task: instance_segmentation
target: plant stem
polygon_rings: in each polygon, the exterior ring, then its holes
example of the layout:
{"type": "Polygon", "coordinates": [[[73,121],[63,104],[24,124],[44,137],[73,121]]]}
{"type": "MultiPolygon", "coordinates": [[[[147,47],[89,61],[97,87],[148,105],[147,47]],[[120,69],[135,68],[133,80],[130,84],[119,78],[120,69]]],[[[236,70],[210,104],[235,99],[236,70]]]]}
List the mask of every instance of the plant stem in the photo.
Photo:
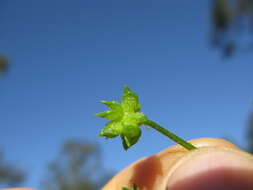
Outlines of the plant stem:
{"type": "Polygon", "coordinates": [[[155,129],[171,139],[172,140],[181,145],[185,148],[189,150],[197,149],[197,147],[196,147],[190,143],[189,143],[176,135],[173,133],[164,128],[156,123],[150,120],[148,120],[143,123],[143,124],[148,126],[154,129],[155,129]]]}

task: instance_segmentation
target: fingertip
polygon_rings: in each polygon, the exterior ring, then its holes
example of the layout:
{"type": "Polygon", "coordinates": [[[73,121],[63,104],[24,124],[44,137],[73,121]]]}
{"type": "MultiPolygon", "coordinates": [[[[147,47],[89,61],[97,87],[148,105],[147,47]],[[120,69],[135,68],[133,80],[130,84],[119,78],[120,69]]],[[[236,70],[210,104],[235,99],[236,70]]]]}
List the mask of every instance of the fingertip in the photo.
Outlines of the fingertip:
{"type": "Polygon", "coordinates": [[[171,190],[198,190],[202,189],[209,190],[213,190],[217,189],[222,190],[227,190],[242,189],[246,190],[253,189],[253,182],[252,178],[253,174],[253,160],[252,156],[248,154],[241,151],[232,149],[224,148],[217,149],[213,148],[206,148],[208,149],[201,150],[201,149],[191,153],[187,156],[174,167],[171,172],[167,182],[167,188],[171,190]]]}

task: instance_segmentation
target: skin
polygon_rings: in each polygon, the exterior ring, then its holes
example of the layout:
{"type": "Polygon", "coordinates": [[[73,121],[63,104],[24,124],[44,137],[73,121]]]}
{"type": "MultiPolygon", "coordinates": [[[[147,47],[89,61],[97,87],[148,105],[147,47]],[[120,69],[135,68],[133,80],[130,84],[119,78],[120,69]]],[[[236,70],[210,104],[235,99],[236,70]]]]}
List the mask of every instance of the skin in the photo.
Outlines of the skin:
{"type": "MultiPolygon", "coordinates": [[[[170,147],[156,154],[137,161],[121,171],[112,178],[101,190],[121,190],[122,187],[132,187],[133,183],[137,184],[141,190],[217,190],[236,190],[240,189],[245,190],[253,190],[253,157],[250,153],[245,152],[229,142],[219,139],[204,138],[200,139],[189,141],[198,148],[197,150],[189,151],[178,145],[170,147]]],[[[27,188],[16,188],[14,189],[4,189],[7,190],[32,190],[27,188]]]]}
{"type": "Polygon", "coordinates": [[[34,190],[30,188],[9,188],[7,189],[1,189],[4,190],[34,190]]]}
{"type": "Polygon", "coordinates": [[[132,187],[133,183],[137,184],[141,190],[210,190],[230,190],[239,189],[248,190],[253,189],[253,157],[252,155],[241,150],[234,145],[224,140],[208,138],[206,138],[189,141],[198,148],[197,150],[189,151],[178,145],[170,147],[154,155],[142,159],[134,163],[120,172],[115,176],[104,186],[102,190],[121,190],[122,187],[132,187]]]}

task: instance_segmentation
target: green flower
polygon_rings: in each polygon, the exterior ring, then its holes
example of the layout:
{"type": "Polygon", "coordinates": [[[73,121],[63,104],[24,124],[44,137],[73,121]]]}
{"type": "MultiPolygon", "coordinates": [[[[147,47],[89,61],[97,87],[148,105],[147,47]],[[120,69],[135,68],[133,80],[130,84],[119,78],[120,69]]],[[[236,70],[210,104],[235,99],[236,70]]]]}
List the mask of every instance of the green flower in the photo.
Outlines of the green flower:
{"type": "Polygon", "coordinates": [[[113,138],[119,136],[121,137],[123,146],[126,151],[129,148],[137,142],[141,135],[141,131],[140,126],[141,125],[148,120],[146,116],[142,113],[140,113],[140,106],[137,94],[135,93],[126,86],[125,85],[121,103],[121,104],[117,102],[113,101],[100,101],[104,104],[110,108],[110,110],[101,113],[95,114],[97,116],[111,120],[106,124],[104,128],[100,131],[99,136],[103,136],[107,138],[113,138]]]}
{"type": "Polygon", "coordinates": [[[113,101],[100,101],[104,104],[110,108],[110,110],[95,115],[97,116],[108,119],[110,120],[100,132],[98,136],[103,136],[107,138],[114,138],[120,136],[122,140],[123,147],[126,150],[136,143],[139,139],[141,135],[141,131],[140,126],[143,125],[148,126],[156,130],[187,149],[190,150],[196,149],[196,147],[168,130],[159,125],[153,121],[148,119],[143,113],[140,113],[140,106],[137,94],[132,91],[125,85],[121,103],[121,104],[117,102],[113,101]]]}

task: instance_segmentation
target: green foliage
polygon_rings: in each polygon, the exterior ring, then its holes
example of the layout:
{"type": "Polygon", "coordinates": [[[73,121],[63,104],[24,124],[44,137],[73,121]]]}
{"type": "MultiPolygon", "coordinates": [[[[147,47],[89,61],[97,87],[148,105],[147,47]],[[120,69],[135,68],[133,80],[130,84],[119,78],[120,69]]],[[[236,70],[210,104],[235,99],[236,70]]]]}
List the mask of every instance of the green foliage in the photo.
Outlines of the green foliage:
{"type": "Polygon", "coordinates": [[[0,152],[0,184],[3,185],[11,187],[19,185],[24,181],[26,176],[25,172],[16,166],[12,163],[7,162],[4,158],[4,153],[2,152],[0,152]]]}
{"type": "Polygon", "coordinates": [[[96,116],[111,120],[106,124],[104,128],[100,131],[99,136],[103,136],[107,138],[113,138],[119,136],[121,137],[123,146],[126,151],[129,148],[137,142],[141,135],[141,129],[139,128],[144,122],[148,120],[144,114],[139,112],[141,107],[139,103],[138,97],[136,93],[135,93],[126,86],[124,88],[121,104],[117,102],[113,101],[100,101],[104,104],[110,108],[111,110],[96,114],[96,116]]]}
{"type": "Polygon", "coordinates": [[[0,55],[0,73],[3,73],[7,71],[8,67],[8,61],[6,57],[2,55],[0,55]]]}
{"type": "MultiPolygon", "coordinates": [[[[211,11],[212,31],[211,36],[212,34],[212,45],[217,48],[221,49],[225,57],[229,57],[233,55],[239,47],[238,43],[241,38],[246,36],[249,40],[251,34],[247,31],[252,31],[253,27],[252,28],[253,18],[253,0],[233,0],[235,1],[227,0],[212,0],[213,4],[211,11]]],[[[245,50],[252,49],[252,44],[248,43],[240,44],[240,50],[245,50]]]]}
{"type": "MultiPolygon", "coordinates": [[[[132,190],[140,190],[136,184],[133,184],[133,189],[132,190]]],[[[130,190],[132,189],[126,188],[128,187],[123,187],[122,190],[130,190]]]]}

